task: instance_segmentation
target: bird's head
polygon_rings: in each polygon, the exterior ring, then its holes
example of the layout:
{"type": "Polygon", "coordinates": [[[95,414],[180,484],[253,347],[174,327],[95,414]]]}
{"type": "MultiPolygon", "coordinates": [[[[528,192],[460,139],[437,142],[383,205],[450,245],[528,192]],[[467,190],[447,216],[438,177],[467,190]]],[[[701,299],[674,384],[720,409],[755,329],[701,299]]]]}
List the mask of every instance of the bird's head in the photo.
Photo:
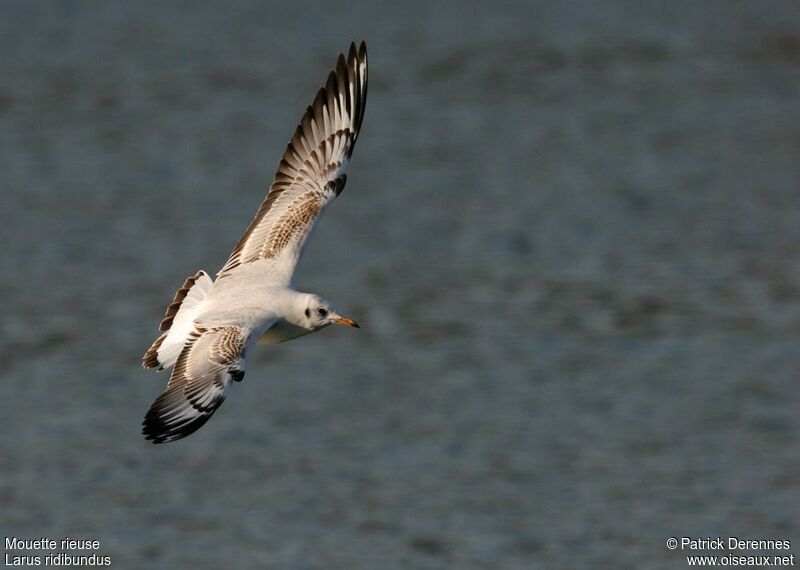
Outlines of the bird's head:
{"type": "Polygon", "coordinates": [[[313,330],[318,330],[332,324],[339,324],[357,328],[361,328],[355,321],[347,317],[340,315],[333,310],[328,302],[316,295],[307,295],[303,316],[306,327],[313,330]]]}

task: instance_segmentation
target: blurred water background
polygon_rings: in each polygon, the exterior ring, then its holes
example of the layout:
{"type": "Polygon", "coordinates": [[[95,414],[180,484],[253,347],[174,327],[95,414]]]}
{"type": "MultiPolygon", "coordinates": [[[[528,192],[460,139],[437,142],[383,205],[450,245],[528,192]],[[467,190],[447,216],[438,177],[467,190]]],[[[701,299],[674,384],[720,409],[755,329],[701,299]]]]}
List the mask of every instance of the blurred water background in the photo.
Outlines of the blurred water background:
{"type": "Polygon", "coordinates": [[[670,535],[790,539],[800,555],[800,350],[800,11],[796,2],[469,2],[456,3],[206,2],[1,2],[0,7],[0,270],[2,388],[0,412],[0,535],[97,538],[117,568],[478,569],[684,567],[681,555],[664,547],[670,535]],[[154,447],[139,436],[141,418],[168,378],[140,369],[140,356],[155,337],[162,311],[184,279],[201,268],[216,273],[260,203],[284,146],[340,51],[361,38],[370,46],[370,97],[347,188],[322,221],[300,267],[298,286],[323,295],[363,324],[361,331],[333,330],[255,352],[245,379],[202,431],[176,444],[154,447]]]}

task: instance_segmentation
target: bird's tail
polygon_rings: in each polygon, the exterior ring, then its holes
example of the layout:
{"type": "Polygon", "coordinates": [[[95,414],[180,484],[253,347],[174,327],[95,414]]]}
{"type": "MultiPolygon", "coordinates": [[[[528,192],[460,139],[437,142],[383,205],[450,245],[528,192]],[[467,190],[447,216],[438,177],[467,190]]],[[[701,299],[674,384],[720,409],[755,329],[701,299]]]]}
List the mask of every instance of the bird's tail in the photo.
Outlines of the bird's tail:
{"type": "Polygon", "coordinates": [[[143,356],[143,367],[163,369],[174,365],[184,346],[189,335],[193,329],[194,317],[200,313],[204,302],[213,282],[207,273],[201,270],[196,275],[188,277],[182,286],[176,293],[174,299],[167,308],[159,329],[164,333],[157,338],[143,356]]]}

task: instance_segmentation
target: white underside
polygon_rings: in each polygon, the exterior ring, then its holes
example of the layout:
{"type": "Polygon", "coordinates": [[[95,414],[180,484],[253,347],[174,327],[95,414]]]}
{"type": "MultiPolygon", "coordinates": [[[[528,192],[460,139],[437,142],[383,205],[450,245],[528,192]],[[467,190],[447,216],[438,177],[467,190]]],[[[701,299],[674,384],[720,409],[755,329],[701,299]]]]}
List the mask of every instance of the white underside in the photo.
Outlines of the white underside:
{"type": "Polygon", "coordinates": [[[258,344],[276,344],[303,336],[314,331],[290,323],[283,317],[288,314],[288,307],[298,293],[275,278],[275,265],[259,260],[241,267],[224,278],[214,281],[204,272],[187,294],[168,332],[157,353],[159,362],[163,368],[169,368],[175,364],[196,324],[205,326],[234,325],[240,327],[248,336],[252,333],[258,336],[258,344]]]}
{"type": "Polygon", "coordinates": [[[284,320],[279,320],[262,335],[258,341],[258,345],[267,344],[275,344],[288,341],[311,333],[311,330],[296,326],[284,320]]]}

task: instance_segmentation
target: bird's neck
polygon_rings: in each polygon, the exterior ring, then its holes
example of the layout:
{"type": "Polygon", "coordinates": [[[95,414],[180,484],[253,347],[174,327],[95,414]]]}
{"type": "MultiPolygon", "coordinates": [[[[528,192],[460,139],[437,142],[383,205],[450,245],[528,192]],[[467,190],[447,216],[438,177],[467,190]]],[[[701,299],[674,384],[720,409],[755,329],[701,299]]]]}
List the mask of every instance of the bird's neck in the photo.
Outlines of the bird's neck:
{"type": "Polygon", "coordinates": [[[305,310],[308,305],[308,300],[309,294],[298,292],[290,289],[283,292],[279,301],[281,307],[280,314],[285,321],[291,324],[306,329],[308,321],[305,314],[305,310]]]}

